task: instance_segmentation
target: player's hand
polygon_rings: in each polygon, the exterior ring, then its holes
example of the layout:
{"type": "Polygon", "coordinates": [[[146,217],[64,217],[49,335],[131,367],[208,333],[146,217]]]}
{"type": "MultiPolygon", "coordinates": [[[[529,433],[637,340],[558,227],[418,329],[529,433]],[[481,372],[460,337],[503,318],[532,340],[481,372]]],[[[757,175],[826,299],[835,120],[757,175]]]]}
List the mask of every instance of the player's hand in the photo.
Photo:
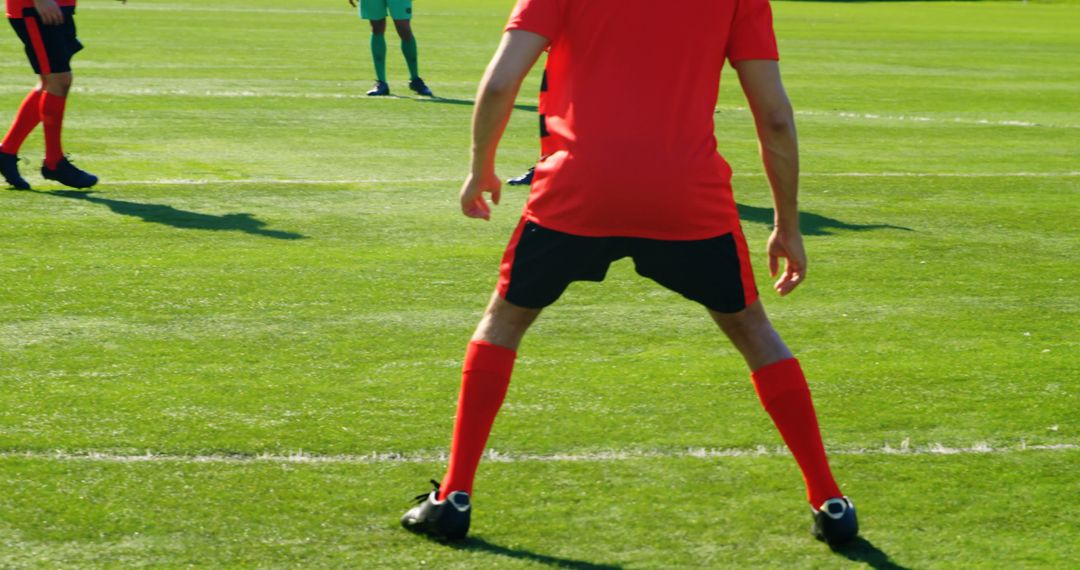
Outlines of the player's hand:
{"type": "Polygon", "coordinates": [[[779,261],[781,257],[785,259],[784,271],[780,278],[775,282],[773,287],[782,297],[793,291],[806,277],[807,258],[801,234],[797,231],[793,232],[782,232],[778,229],[774,229],[768,241],[769,268],[771,276],[776,277],[779,269],[779,261]]]}
{"type": "Polygon", "coordinates": [[[63,13],[55,0],[33,0],[34,6],[42,22],[46,25],[60,25],[64,23],[64,17],[63,13]]]}
{"type": "Polygon", "coordinates": [[[348,0],[349,4],[353,7],[355,8],[357,5],[357,4],[356,0],[348,0]]]}
{"type": "Polygon", "coordinates": [[[470,174],[463,184],[460,194],[460,201],[463,214],[468,217],[489,220],[491,210],[483,195],[485,193],[490,193],[492,203],[498,205],[501,195],[501,181],[493,170],[480,176],[470,174]]]}

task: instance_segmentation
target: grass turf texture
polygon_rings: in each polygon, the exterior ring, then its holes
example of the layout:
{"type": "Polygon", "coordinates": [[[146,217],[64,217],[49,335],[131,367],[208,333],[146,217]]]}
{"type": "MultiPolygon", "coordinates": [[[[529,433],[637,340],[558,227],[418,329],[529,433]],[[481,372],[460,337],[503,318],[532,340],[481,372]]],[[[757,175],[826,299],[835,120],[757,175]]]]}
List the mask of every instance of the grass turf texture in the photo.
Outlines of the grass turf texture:
{"type": "MultiPolygon", "coordinates": [[[[751,453],[781,443],[753,395],[743,365],[699,309],[616,265],[604,284],[576,284],[528,336],[491,446],[514,457],[551,454],[594,455],[589,461],[522,461],[481,465],[473,542],[455,550],[400,532],[396,520],[426,479],[443,471],[463,348],[496,277],[496,265],[525,195],[509,187],[490,224],[457,215],[456,189],[466,164],[472,93],[498,38],[508,2],[417,2],[421,73],[441,99],[365,99],[370,67],[366,29],[342,1],[243,0],[121,4],[83,0],[79,33],[89,48],[75,59],[76,85],[66,124],[67,151],[104,181],[95,194],[61,191],[23,168],[38,191],[0,193],[0,566],[212,565],[216,566],[651,567],[1069,567],[1077,558],[1077,443],[1078,202],[1080,5],[997,3],[775,3],[786,81],[799,115],[804,172],[802,202],[811,278],[789,299],[764,295],[772,316],[808,370],[838,477],[860,507],[868,543],[837,555],[810,539],[797,468],[787,456],[751,453]],[[301,449],[315,456],[347,456],[335,463],[193,461],[200,455],[284,455],[301,449]],[[851,454],[907,441],[914,448],[987,446],[1001,454],[851,454]],[[53,453],[164,456],[166,461],[127,462],[58,458],[53,453]],[[688,447],[746,450],[745,457],[682,457],[688,447]],[[411,457],[410,463],[356,459],[389,452],[411,457]],[[674,456],[603,460],[610,451],[674,456]]],[[[737,172],[736,189],[764,291],[768,283],[760,253],[772,214],[746,107],[729,72],[716,116],[719,145],[737,172]]],[[[535,158],[535,72],[527,81],[500,155],[501,175],[516,175],[535,158]]],[[[6,123],[32,81],[13,33],[0,42],[0,99],[6,123]]],[[[407,94],[404,61],[391,48],[388,73],[394,94],[407,94]]],[[[38,163],[40,133],[21,152],[38,163]]]]}

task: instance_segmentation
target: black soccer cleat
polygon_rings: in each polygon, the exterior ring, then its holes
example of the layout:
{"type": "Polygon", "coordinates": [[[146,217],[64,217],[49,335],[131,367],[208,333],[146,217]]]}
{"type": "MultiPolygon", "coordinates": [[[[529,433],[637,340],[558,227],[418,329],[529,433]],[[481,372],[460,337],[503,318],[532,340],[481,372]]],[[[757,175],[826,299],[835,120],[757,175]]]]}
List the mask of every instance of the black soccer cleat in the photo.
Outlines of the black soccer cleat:
{"type": "Polygon", "coordinates": [[[387,83],[382,81],[376,80],[373,86],[373,88],[366,92],[366,96],[386,96],[390,95],[390,91],[389,87],[387,83]]]}
{"type": "Polygon", "coordinates": [[[31,186],[21,175],[18,169],[18,158],[16,155],[7,153],[0,151],[0,173],[8,184],[13,188],[20,190],[30,190],[31,186]]]}
{"type": "Polygon", "coordinates": [[[819,509],[811,508],[814,522],[811,531],[815,538],[832,546],[844,544],[855,538],[858,534],[859,528],[855,508],[850,499],[846,497],[831,498],[824,502],[819,509]]]}
{"type": "Polygon", "coordinates": [[[521,186],[531,185],[534,176],[535,166],[534,167],[530,167],[528,171],[521,175],[507,180],[507,184],[514,186],[523,185],[521,186]]]}
{"type": "Polygon", "coordinates": [[[439,483],[432,479],[435,489],[431,493],[418,495],[415,500],[419,503],[401,517],[401,523],[404,528],[415,533],[429,536],[439,540],[460,540],[465,538],[470,527],[471,509],[469,495],[462,491],[451,492],[444,501],[438,501],[439,483]]]}
{"type": "Polygon", "coordinates": [[[50,169],[43,164],[41,171],[42,176],[47,179],[56,181],[67,186],[78,189],[89,188],[95,185],[98,181],[98,177],[76,167],[65,157],[58,162],[55,169],[50,169]]]}
{"type": "Polygon", "coordinates": [[[417,78],[411,80],[408,88],[420,95],[432,97],[434,96],[430,89],[421,78],[417,77],[417,78]]]}

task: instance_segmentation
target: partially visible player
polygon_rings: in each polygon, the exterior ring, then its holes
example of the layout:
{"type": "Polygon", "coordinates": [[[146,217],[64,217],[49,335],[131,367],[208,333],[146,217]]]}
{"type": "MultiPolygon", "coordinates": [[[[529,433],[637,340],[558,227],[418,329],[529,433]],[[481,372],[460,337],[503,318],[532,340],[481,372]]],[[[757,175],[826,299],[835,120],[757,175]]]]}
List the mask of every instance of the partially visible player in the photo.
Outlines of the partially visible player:
{"type": "Polygon", "coordinates": [[[30,185],[21,175],[18,169],[18,152],[27,137],[40,122],[43,126],[45,143],[45,157],[41,172],[43,177],[74,188],[87,188],[97,184],[97,177],[74,166],[65,156],[62,148],[61,135],[67,96],[73,81],[70,60],[83,47],[77,38],[74,18],[77,0],[6,0],[6,14],[10,25],[23,43],[31,66],[40,79],[24,100],[10,128],[0,143],[0,172],[8,184],[17,189],[30,189],[30,185]]]}
{"type": "MultiPolygon", "coordinates": [[[[546,148],[550,139],[546,124],[545,98],[548,90],[547,83],[547,69],[545,65],[538,97],[539,133],[541,149],[541,153],[539,161],[543,161],[550,153],[546,148]]],[[[534,165],[521,175],[507,179],[507,184],[513,186],[531,186],[534,176],[536,167],[534,165]]]]}
{"type": "Polygon", "coordinates": [[[520,175],[507,179],[507,184],[513,186],[530,186],[532,182],[535,172],[535,166],[531,166],[527,171],[520,175]]]}
{"type": "MultiPolygon", "coordinates": [[[[492,212],[485,193],[498,205],[502,188],[494,169],[496,152],[523,78],[549,45],[542,126],[549,135],[535,173],[525,211],[505,251],[495,291],[466,351],[447,473],[400,521],[408,530],[444,539],[463,539],[470,528],[473,484],[492,426],[505,397],[521,340],[536,318],[575,281],[603,281],[611,262],[630,256],[638,273],[702,305],[743,357],[760,400],[802,470],[815,536],[834,545],[854,539],[859,530],[854,506],[837,485],[827,459],[807,381],[800,364],[769,321],[758,294],[732,190],[730,166],[717,151],[714,117],[721,72],[727,60],[734,66],[755,121],[762,158],[773,196],[776,223],[767,244],[770,274],[783,273],[772,288],[787,296],[806,278],[807,258],[799,226],[798,193],[799,156],[793,111],[781,79],[769,0],[682,0],[680,10],[694,17],[682,19],[678,27],[657,24],[651,0],[518,0],[502,41],[480,84],[473,117],[471,171],[459,194],[464,215],[488,220],[492,212]],[[639,70],[666,69],[662,83],[639,70]]],[[[618,500],[652,500],[619,496],[618,500]]]]}
{"type": "MultiPolygon", "coordinates": [[[[418,70],[418,53],[417,42],[411,28],[412,0],[359,0],[359,13],[361,18],[370,22],[372,33],[370,44],[377,79],[372,89],[367,92],[367,96],[388,96],[390,91],[386,76],[386,59],[387,47],[385,37],[387,13],[393,20],[396,31],[401,41],[401,49],[407,64],[410,75],[409,88],[418,94],[426,96],[433,96],[432,92],[420,77],[418,70]]],[[[357,0],[348,0],[351,6],[357,7],[357,0]]]]}

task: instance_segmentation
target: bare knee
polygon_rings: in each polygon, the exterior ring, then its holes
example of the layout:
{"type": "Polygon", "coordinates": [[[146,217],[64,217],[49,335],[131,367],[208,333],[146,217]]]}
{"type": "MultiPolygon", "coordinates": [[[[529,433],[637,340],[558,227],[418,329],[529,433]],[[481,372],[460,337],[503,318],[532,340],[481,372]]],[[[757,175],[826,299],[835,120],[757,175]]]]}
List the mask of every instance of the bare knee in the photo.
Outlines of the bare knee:
{"type": "Polygon", "coordinates": [[[752,371],[777,361],[792,357],[791,352],[772,326],[760,301],[756,302],[738,313],[720,313],[710,310],[709,313],[735,347],[743,356],[752,371]]]}
{"type": "Polygon", "coordinates": [[[378,35],[384,35],[386,28],[386,18],[376,20],[370,20],[371,30],[373,34],[378,35]]]}
{"type": "Polygon", "coordinates": [[[53,73],[42,76],[41,81],[45,91],[55,96],[66,97],[70,90],[73,80],[73,74],[70,72],[64,72],[62,73],[53,73]]]}
{"type": "Polygon", "coordinates": [[[407,42],[413,40],[413,34],[411,28],[411,24],[409,20],[394,20],[395,29],[398,35],[402,40],[407,42]]]}
{"type": "Polygon", "coordinates": [[[473,341],[480,340],[516,351],[525,333],[540,313],[542,309],[530,309],[511,304],[496,293],[492,298],[472,338],[473,341]]]}

